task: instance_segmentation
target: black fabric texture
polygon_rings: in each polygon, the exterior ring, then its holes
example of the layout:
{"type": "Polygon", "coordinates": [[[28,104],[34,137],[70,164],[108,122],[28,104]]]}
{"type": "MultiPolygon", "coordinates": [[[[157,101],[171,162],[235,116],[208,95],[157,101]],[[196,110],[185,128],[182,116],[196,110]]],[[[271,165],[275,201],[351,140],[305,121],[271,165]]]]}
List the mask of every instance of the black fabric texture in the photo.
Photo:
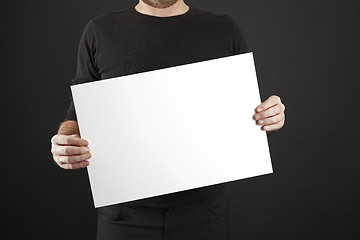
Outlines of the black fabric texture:
{"type": "MultiPolygon", "coordinates": [[[[208,60],[239,54],[247,52],[246,41],[238,24],[227,15],[216,14],[198,9],[190,5],[190,9],[184,14],[168,17],[158,17],[139,13],[133,6],[123,11],[104,14],[91,19],[85,27],[79,43],[76,76],[71,80],[72,85],[160,69],[208,60]]],[[[123,203],[128,206],[169,207],[185,205],[197,202],[202,202],[226,195],[226,184],[218,184],[201,188],[123,203]]],[[[70,105],[64,120],[77,120],[73,101],[70,97],[70,105]]]]}
{"type": "Polygon", "coordinates": [[[121,239],[142,240],[140,239],[155,240],[163,239],[170,240],[185,240],[189,239],[196,240],[229,240],[231,235],[230,208],[230,200],[227,196],[223,198],[198,204],[193,204],[184,206],[165,208],[157,208],[137,206],[116,205],[111,208],[107,207],[102,207],[98,209],[98,219],[97,240],[112,240],[121,239]]]}

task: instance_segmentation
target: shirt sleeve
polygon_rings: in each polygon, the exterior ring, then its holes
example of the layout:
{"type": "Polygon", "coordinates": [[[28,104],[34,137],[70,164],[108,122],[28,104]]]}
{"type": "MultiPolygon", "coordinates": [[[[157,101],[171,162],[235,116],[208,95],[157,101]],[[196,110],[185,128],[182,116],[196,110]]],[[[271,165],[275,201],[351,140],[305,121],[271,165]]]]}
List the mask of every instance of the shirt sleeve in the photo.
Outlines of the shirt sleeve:
{"type": "Polygon", "coordinates": [[[233,54],[235,55],[245,53],[249,51],[245,37],[239,25],[234,21],[233,22],[233,54]]]}
{"type": "MultiPolygon", "coordinates": [[[[77,68],[75,77],[71,81],[71,85],[73,85],[93,81],[102,79],[101,78],[96,62],[99,43],[100,40],[97,33],[95,24],[91,19],[85,27],[81,36],[78,49],[77,60],[77,68]]],[[[76,113],[72,95],[70,97],[70,104],[65,116],[64,121],[69,120],[73,120],[77,121],[76,113]]]]}

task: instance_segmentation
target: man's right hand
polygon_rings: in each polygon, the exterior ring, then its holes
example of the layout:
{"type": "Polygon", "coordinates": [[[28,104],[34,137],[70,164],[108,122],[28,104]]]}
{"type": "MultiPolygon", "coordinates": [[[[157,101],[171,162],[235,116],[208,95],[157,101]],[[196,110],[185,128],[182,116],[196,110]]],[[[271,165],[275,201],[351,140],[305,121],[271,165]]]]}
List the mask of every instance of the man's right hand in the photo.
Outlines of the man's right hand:
{"type": "Polygon", "coordinates": [[[77,134],[71,135],[63,135],[57,134],[52,137],[51,141],[52,145],[51,152],[52,152],[54,161],[62,168],[67,169],[77,169],[86,167],[90,164],[88,160],[91,158],[90,150],[88,146],[88,142],[84,139],[80,138],[77,134]]]}

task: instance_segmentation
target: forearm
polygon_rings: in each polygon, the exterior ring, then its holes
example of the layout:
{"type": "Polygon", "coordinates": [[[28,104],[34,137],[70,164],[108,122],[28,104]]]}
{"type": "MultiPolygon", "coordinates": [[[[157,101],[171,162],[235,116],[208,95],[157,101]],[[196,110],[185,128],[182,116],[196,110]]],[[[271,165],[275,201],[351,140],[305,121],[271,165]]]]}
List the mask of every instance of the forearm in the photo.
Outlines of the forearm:
{"type": "Polygon", "coordinates": [[[71,135],[76,134],[80,136],[79,128],[78,125],[77,121],[69,120],[68,121],[62,122],[59,127],[58,132],[58,134],[63,135],[71,135]]]}

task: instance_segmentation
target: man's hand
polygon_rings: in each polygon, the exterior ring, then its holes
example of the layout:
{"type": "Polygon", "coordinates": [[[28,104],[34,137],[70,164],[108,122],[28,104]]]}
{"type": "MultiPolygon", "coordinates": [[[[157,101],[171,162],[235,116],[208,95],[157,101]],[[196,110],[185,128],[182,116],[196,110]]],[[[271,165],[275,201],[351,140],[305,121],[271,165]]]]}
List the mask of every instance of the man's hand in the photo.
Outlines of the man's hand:
{"type": "Polygon", "coordinates": [[[62,168],[67,169],[77,169],[87,167],[89,164],[88,158],[89,160],[91,157],[90,150],[88,147],[88,142],[81,138],[77,134],[69,135],[64,135],[58,134],[53,136],[51,140],[52,146],[51,151],[53,155],[53,158],[58,165],[62,168]]]}
{"type": "Polygon", "coordinates": [[[257,124],[262,125],[264,126],[260,127],[264,130],[266,130],[268,135],[273,132],[278,130],[283,127],[283,126],[285,122],[285,113],[284,115],[285,106],[281,101],[280,97],[276,96],[277,95],[272,95],[265,101],[260,104],[255,110],[256,114],[254,114],[253,118],[255,119],[257,124]]]}

